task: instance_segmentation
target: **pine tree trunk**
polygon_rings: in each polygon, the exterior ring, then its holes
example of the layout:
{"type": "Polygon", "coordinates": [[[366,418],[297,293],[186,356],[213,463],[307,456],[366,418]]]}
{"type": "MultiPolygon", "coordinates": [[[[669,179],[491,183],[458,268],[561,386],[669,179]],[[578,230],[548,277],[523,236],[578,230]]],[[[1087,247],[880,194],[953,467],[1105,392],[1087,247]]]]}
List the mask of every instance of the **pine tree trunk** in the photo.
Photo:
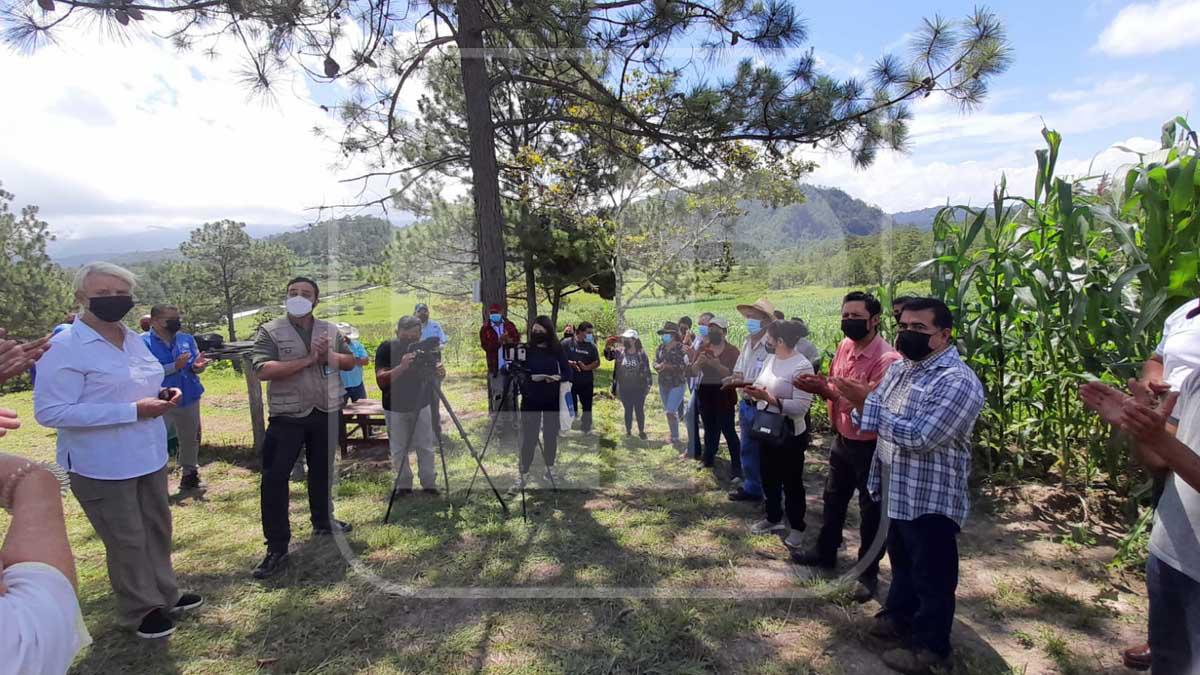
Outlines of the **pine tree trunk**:
{"type": "Polygon", "coordinates": [[[478,235],[478,257],[480,276],[481,313],[486,320],[487,307],[494,303],[506,307],[505,247],[503,235],[504,222],[501,210],[499,180],[495,152],[494,130],[490,104],[490,89],[484,56],[482,0],[461,0],[456,3],[459,20],[458,42],[470,146],[469,159],[472,175],[474,210],[478,235]]]}
{"type": "Polygon", "coordinates": [[[623,300],[623,259],[622,242],[623,234],[620,223],[618,221],[615,240],[613,266],[615,283],[614,304],[616,326],[618,334],[625,330],[625,306],[623,300]]]}

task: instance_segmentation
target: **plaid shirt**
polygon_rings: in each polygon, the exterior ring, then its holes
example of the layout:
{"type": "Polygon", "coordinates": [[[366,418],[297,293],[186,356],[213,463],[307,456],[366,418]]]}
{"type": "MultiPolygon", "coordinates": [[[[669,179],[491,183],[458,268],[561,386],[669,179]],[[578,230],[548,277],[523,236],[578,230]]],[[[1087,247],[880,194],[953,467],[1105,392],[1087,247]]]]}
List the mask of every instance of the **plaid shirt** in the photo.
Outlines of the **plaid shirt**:
{"type": "Polygon", "coordinates": [[[877,388],[868,396],[861,413],[856,413],[861,430],[878,433],[877,451],[872,461],[868,484],[872,499],[880,500],[880,462],[889,462],[891,469],[888,491],[888,517],[897,520],[912,520],[929,513],[945,515],[962,527],[968,511],[968,482],[971,466],[971,441],[974,424],[984,404],[984,391],[978,378],[960,358],[956,349],[952,347],[921,362],[902,360],[892,364],[877,388]]]}

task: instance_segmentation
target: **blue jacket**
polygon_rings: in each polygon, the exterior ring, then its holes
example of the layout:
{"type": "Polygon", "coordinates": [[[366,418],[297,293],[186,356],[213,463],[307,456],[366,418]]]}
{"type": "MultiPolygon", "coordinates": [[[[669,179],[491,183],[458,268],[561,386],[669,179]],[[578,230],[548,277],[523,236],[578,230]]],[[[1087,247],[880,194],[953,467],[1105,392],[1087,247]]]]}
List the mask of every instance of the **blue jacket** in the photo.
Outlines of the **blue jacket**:
{"type": "Polygon", "coordinates": [[[168,345],[152,330],[142,335],[143,340],[150,351],[163,365],[166,374],[162,383],[162,387],[172,387],[180,389],[182,393],[181,407],[186,407],[198,402],[205,390],[198,376],[192,369],[192,364],[200,353],[192,335],[181,332],[176,334],[173,345],[168,345]],[[187,353],[191,356],[182,369],[175,370],[174,363],[177,356],[187,353]]]}

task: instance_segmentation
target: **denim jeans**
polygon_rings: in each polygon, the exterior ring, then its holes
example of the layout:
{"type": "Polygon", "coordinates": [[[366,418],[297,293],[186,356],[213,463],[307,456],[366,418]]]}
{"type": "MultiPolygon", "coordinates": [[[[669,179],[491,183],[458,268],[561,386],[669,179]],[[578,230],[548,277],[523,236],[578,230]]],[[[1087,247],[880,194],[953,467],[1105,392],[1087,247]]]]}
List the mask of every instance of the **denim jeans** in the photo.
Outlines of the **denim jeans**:
{"type": "Polygon", "coordinates": [[[763,495],[761,468],[761,448],[759,442],[750,436],[750,432],[757,410],[755,406],[744,401],[739,401],[740,418],[741,466],[743,477],[741,489],[748,494],[759,497],[763,495]]]}
{"type": "Polygon", "coordinates": [[[698,460],[702,459],[703,449],[699,428],[700,428],[699,405],[696,386],[692,386],[690,390],[690,395],[685,416],[688,432],[688,454],[693,458],[698,460]]]}
{"type": "Polygon", "coordinates": [[[1151,553],[1146,566],[1146,580],[1149,599],[1149,640],[1152,662],[1152,672],[1186,675],[1200,675],[1200,583],[1163,562],[1151,553]]]}
{"type": "Polygon", "coordinates": [[[684,385],[664,386],[660,380],[659,387],[660,398],[668,421],[671,439],[676,440],[680,439],[679,430],[679,425],[678,410],[684,394],[684,385]]]}
{"type": "Polygon", "coordinates": [[[954,618],[959,567],[957,543],[958,525],[951,519],[941,514],[925,514],[913,520],[891,520],[887,549],[893,578],[883,612],[901,625],[911,627],[912,648],[929,650],[941,656],[947,656],[951,652],[950,636],[954,618]]]}

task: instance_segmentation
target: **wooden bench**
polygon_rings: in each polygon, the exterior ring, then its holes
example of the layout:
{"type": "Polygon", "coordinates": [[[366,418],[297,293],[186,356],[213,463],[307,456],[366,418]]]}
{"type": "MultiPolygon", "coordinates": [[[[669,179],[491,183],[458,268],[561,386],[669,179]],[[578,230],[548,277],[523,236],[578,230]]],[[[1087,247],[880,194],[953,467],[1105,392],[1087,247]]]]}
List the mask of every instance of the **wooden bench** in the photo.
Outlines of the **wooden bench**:
{"type": "Polygon", "coordinates": [[[351,434],[358,430],[363,440],[368,440],[377,435],[374,430],[380,428],[386,429],[386,421],[383,408],[380,402],[368,399],[361,399],[354,402],[349,403],[342,409],[341,413],[339,443],[343,457],[345,457],[351,434]]]}

